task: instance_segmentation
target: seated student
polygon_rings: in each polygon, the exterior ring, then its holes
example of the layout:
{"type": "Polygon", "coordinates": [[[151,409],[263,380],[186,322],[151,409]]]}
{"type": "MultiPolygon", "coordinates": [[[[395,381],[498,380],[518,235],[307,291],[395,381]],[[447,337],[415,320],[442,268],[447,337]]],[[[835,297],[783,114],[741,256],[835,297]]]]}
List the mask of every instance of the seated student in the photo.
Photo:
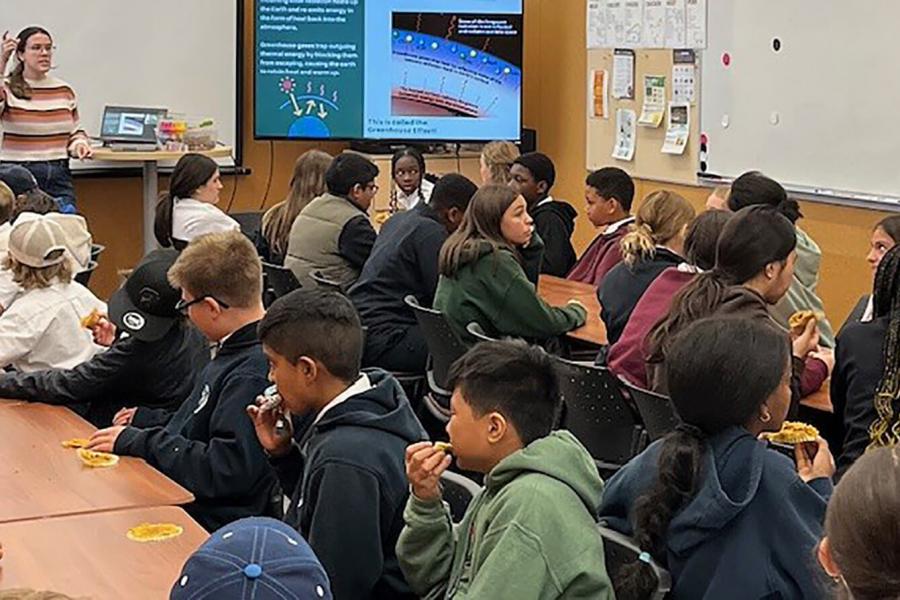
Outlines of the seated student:
{"type": "Polygon", "coordinates": [[[542,350],[517,340],[479,343],[452,366],[452,416],[446,428],[459,468],[486,474],[486,487],[472,500],[460,526],[453,527],[448,509],[441,501],[440,475],[450,466],[452,456],[426,442],[410,446],[405,453],[411,493],[404,514],[406,523],[397,545],[399,561],[414,592],[425,598],[539,599],[569,598],[614,599],[605,567],[603,544],[596,528],[595,513],[604,488],[591,455],[568,431],[552,431],[561,410],[558,376],[551,358],[542,350]]]}
{"type": "MultiPolygon", "coordinates": [[[[880,220],[873,229],[870,239],[870,247],[866,260],[870,266],[874,277],[884,255],[900,241],[900,215],[893,215],[880,220]]],[[[853,322],[870,322],[873,318],[873,302],[870,293],[862,296],[847,318],[843,327],[853,322]]]]}
{"type": "Polygon", "coordinates": [[[261,517],[249,517],[237,521],[212,534],[187,560],[172,588],[169,600],[185,600],[250,598],[256,600],[331,600],[332,596],[327,574],[306,540],[286,524],[271,518],[261,517]]]}
{"type": "Polygon", "coordinates": [[[70,369],[55,369],[25,373],[7,373],[0,376],[0,397],[63,405],[89,404],[85,418],[100,427],[109,425],[116,413],[127,405],[174,410],[190,395],[195,378],[209,361],[209,348],[203,336],[175,308],[181,294],[167,282],[166,273],[178,256],[174,250],[159,250],[151,253],[141,262],[122,287],[111,297],[109,307],[113,330],[117,329],[122,335],[113,341],[109,349],[70,369]]]}
{"type": "Polygon", "coordinates": [[[4,163],[0,165],[0,181],[6,184],[12,192],[14,197],[17,197],[28,192],[39,190],[39,185],[33,174],[26,168],[17,164],[4,163]]]}
{"type": "Polygon", "coordinates": [[[730,186],[718,186],[712,191],[706,200],[705,207],[708,210],[729,210],[728,201],[731,190],[730,186]]]}
{"type": "Polygon", "coordinates": [[[310,274],[317,272],[347,289],[358,279],[360,271],[371,253],[376,237],[367,212],[378,189],[375,179],[379,168],[366,158],[353,152],[346,152],[334,158],[325,175],[328,192],[312,200],[298,216],[292,226],[284,265],[292,270],[304,287],[315,286],[310,274]]]}
{"type": "Polygon", "coordinates": [[[402,526],[402,509],[408,494],[402,454],[407,445],[427,438],[398,382],[382,370],[360,371],[363,332],[358,317],[349,300],[337,293],[315,290],[297,290],[274,301],[258,329],[270,366],[270,374],[284,405],[276,409],[262,409],[260,403],[246,408],[291,504],[285,519],[307,539],[328,573],[337,600],[414,599],[400,571],[394,547],[402,526]],[[293,438],[291,422],[284,412],[303,417],[308,425],[293,438]],[[281,431],[276,424],[280,419],[286,425],[281,431]]]}
{"type": "Polygon", "coordinates": [[[434,187],[429,203],[420,203],[412,210],[396,215],[385,223],[357,282],[349,291],[349,295],[367,329],[363,365],[380,367],[391,371],[424,372],[428,349],[423,335],[417,325],[415,316],[404,300],[407,295],[414,295],[422,306],[431,306],[438,281],[438,263],[441,246],[450,234],[459,226],[470,200],[477,190],[475,184],[460,174],[448,174],[441,178],[434,187]]]}
{"type": "MultiPolygon", "coordinates": [[[[816,574],[810,557],[820,536],[828,498],[832,490],[833,459],[825,440],[795,446],[795,464],[787,457],[766,447],[757,437],[763,432],[778,431],[787,415],[791,396],[790,348],[786,338],[774,328],[760,321],[713,317],[692,324],[671,343],[668,382],[671,400],[683,423],[626,464],[608,482],[599,511],[601,522],[633,538],[640,548],[672,573],[672,599],[777,598],[818,598],[816,574]]],[[[648,599],[656,583],[648,565],[637,558],[613,576],[617,597],[632,600],[648,599]]]]}
{"type": "Polygon", "coordinates": [[[392,187],[389,207],[391,212],[402,211],[412,209],[420,203],[428,203],[434,187],[434,183],[428,179],[424,157],[416,148],[407,146],[395,152],[391,160],[392,170],[392,187]]]}
{"type": "Polygon", "coordinates": [[[315,198],[326,193],[325,174],[333,159],[331,155],[319,150],[307,150],[296,160],[290,182],[290,190],[286,199],[274,205],[262,216],[261,233],[258,240],[258,250],[263,261],[282,266],[287,250],[290,230],[298,214],[315,198]]]}
{"type": "Polygon", "coordinates": [[[190,153],[183,156],[178,160],[171,176],[169,190],[161,194],[157,203],[154,230],[155,236],[161,247],[174,247],[180,250],[196,237],[210,233],[241,230],[239,224],[215,205],[219,203],[219,192],[223,187],[217,162],[201,154],[190,153]]]}
{"type": "Polygon", "coordinates": [[[216,343],[213,360],[198,374],[192,393],[174,413],[159,409],[125,409],[116,417],[114,426],[96,432],[90,437],[89,449],[143,458],[154,467],[192,492],[197,500],[185,509],[202,525],[211,531],[242,517],[276,514],[272,500],[277,483],[244,408],[268,387],[266,360],[256,333],[257,324],[264,314],[261,298],[262,276],[260,261],[251,242],[239,232],[226,232],[195,237],[167,273],[170,283],[181,290],[181,300],[175,308],[186,315],[208,340],[216,343]]]}
{"type": "Polygon", "coordinates": [[[534,221],[537,233],[544,242],[545,248],[540,272],[564,278],[576,261],[576,256],[570,239],[575,227],[575,218],[578,214],[573,207],[566,202],[554,199],[550,194],[556,178],[555,168],[550,158],[540,152],[526,153],[515,160],[510,172],[511,177],[509,185],[526,200],[528,210],[534,221]]]}
{"type": "MultiPolygon", "coordinates": [[[[654,325],[646,339],[648,379],[653,390],[666,395],[665,372],[668,362],[668,348],[674,336],[692,322],[708,316],[731,316],[760,321],[775,329],[787,339],[789,333],[772,319],[766,308],[782,298],[791,284],[793,267],[796,259],[796,236],[792,225],[785,217],[770,208],[758,206],[744,209],[735,214],[724,227],[718,241],[715,268],[699,275],[677,293],[666,316],[654,325]]],[[[811,320],[804,331],[793,339],[794,370],[792,411],[796,410],[800,397],[818,390],[828,375],[828,367],[818,350],[815,321],[811,320]]]]}
{"type": "Polygon", "coordinates": [[[684,246],[687,230],[696,214],[693,208],[683,197],[668,191],[658,191],[649,195],[640,206],[635,222],[620,242],[622,262],[609,271],[599,286],[597,294],[601,305],[601,319],[605,322],[609,344],[616,344],[635,306],[649,285],[666,269],[683,263],[684,246]]]}
{"type": "Polygon", "coordinates": [[[529,248],[539,237],[534,234],[533,222],[527,211],[525,199],[509,187],[491,184],[483,187],[474,195],[458,229],[447,239],[441,250],[439,264],[440,277],[434,299],[434,307],[442,312],[456,334],[465,342],[475,341],[466,329],[469,323],[476,321],[490,337],[508,336],[542,340],[561,335],[584,324],[587,310],[574,299],[565,307],[551,307],[538,296],[535,285],[526,274],[524,252],[540,251],[539,246],[529,248]]]}
{"type": "Polygon", "coordinates": [[[606,228],[591,243],[567,276],[568,279],[599,286],[606,274],[622,260],[620,241],[628,231],[628,226],[634,222],[634,218],[630,214],[635,188],[634,183],[629,175],[623,170],[613,167],[606,167],[593,172],[587,176],[585,196],[587,205],[587,216],[593,226],[606,228]]]}
{"type": "MultiPolygon", "coordinates": [[[[758,172],[749,172],[740,176],[733,182],[727,204],[733,212],[752,205],[767,205],[777,209],[794,224],[797,238],[797,260],[791,285],[785,297],[770,309],[774,318],[786,328],[791,315],[800,310],[811,310],[824,315],[824,306],[816,291],[819,278],[819,270],[821,259],[821,251],[813,239],[795,224],[803,216],[796,201],[789,198],[783,187],[775,181],[758,172]]],[[[834,348],[834,333],[827,318],[820,318],[819,327],[822,345],[828,348],[834,348]]]]}
{"type": "Polygon", "coordinates": [[[714,268],[717,243],[722,230],[732,215],[729,211],[710,210],[699,214],[689,227],[684,247],[686,261],[664,270],[648,287],[635,307],[618,341],[609,348],[606,362],[612,372],[645,390],[649,387],[646,371],[647,352],[645,338],[656,322],[670,310],[673,297],[699,273],[714,268]]]}
{"type": "Polygon", "coordinates": [[[0,254],[5,253],[8,247],[9,234],[12,228],[12,224],[10,219],[15,201],[15,196],[7,184],[0,181],[0,254]]]}
{"type": "Polygon", "coordinates": [[[900,443],[900,427],[893,407],[897,394],[897,384],[900,365],[897,350],[900,339],[900,247],[895,247],[884,255],[876,274],[873,297],[873,319],[869,322],[857,322],[846,325],[839,334],[835,354],[835,364],[831,382],[831,399],[838,428],[837,434],[843,443],[834,449],[838,459],[838,473],[843,474],[868,448],[900,443]]]}
{"type": "Polygon", "coordinates": [[[67,254],[65,233],[61,226],[44,215],[33,215],[30,219],[18,219],[10,234],[8,254],[4,260],[4,267],[11,272],[13,282],[23,290],[22,295],[5,310],[0,318],[0,367],[14,366],[19,371],[28,372],[51,368],[71,368],[89,359],[102,349],[92,341],[91,333],[81,326],[81,320],[95,311],[104,313],[107,306],[84,287],[72,280],[73,266],[67,254]]]}
{"type": "Polygon", "coordinates": [[[877,600],[897,598],[900,593],[898,578],[900,571],[900,487],[900,448],[891,447],[874,449],[862,456],[838,483],[830,499],[825,520],[825,535],[818,547],[818,559],[824,570],[833,580],[837,589],[836,597],[858,600],[877,600]]]}
{"type": "Polygon", "coordinates": [[[516,145],[508,141],[494,141],[484,145],[480,155],[480,174],[483,185],[492,184],[507,185],[511,178],[510,171],[515,159],[519,157],[520,153],[516,145]]]}

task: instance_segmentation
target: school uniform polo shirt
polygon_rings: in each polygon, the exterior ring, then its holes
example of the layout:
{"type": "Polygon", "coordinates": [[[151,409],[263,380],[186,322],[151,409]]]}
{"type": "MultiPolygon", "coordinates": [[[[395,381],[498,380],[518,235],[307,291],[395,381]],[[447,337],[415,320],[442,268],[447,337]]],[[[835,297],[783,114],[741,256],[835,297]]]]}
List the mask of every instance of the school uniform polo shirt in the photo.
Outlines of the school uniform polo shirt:
{"type": "Polygon", "coordinates": [[[97,298],[86,288],[74,281],[68,284],[56,283],[46,288],[36,289],[25,292],[0,315],[0,368],[12,366],[21,371],[28,372],[53,368],[72,368],[91,358],[103,348],[93,343],[91,331],[81,326],[81,320],[95,310],[106,314],[106,304],[97,298]]]}

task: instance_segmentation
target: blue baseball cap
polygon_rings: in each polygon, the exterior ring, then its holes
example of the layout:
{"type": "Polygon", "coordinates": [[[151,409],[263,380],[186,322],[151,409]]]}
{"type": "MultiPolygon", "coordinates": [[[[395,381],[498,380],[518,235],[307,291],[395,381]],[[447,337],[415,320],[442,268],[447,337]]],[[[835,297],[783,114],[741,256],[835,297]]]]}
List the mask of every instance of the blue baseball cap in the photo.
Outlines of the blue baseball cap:
{"type": "Polygon", "coordinates": [[[250,517],[234,522],[219,529],[188,559],[170,593],[170,600],[293,600],[333,600],[327,574],[307,542],[291,527],[275,519],[264,517],[250,517]]]}

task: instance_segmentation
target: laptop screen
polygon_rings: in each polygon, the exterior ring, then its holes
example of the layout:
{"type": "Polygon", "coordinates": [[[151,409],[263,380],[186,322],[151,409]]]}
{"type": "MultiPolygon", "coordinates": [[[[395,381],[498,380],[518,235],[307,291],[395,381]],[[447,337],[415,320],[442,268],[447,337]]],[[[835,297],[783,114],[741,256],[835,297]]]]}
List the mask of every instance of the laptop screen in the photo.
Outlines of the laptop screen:
{"type": "Polygon", "coordinates": [[[152,143],[156,142],[156,129],[159,122],[166,114],[166,109],[126,107],[105,106],[101,129],[101,140],[108,141],[143,142],[152,143]]]}

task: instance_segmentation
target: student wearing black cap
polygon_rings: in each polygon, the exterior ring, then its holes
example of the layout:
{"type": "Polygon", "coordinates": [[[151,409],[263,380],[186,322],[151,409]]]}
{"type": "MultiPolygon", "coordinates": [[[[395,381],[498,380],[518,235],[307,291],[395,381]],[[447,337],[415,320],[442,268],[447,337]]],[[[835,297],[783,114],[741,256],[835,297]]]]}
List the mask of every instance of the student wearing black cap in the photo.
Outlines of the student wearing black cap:
{"type": "Polygon", "coordinates": [[[118,337],[107,350],[71,369],[52,369],[27,373],[10,373],[0,376],[0,397],[42,402],[61,405],[86,405],[86,418],[98,426],[110,425],[115,413],[127,405],[159,409],[175,410],[191,393],[195,377],[209,360],[208,346],[203,336],[180,315],[175,307],[180,297],[180,292],[169,285],[165,275],[179,254],[173,250],[160,250],[148,254],[124,284],[111,298],[108,306],[113,328],[118,330],[118,337]]]}

